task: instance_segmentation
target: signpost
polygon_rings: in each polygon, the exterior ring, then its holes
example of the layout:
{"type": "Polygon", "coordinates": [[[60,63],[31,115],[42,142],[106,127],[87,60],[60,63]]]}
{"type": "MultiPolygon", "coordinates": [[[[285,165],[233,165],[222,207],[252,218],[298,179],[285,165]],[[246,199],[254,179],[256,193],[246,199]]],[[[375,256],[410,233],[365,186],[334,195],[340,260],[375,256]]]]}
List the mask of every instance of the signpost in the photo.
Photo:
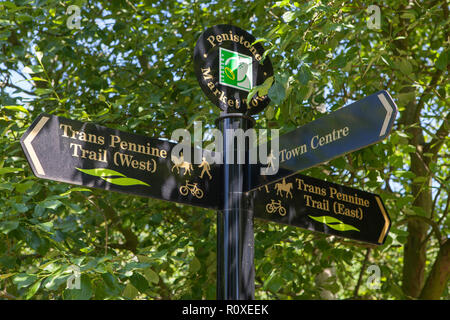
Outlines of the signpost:
{"type": "Polygon", "coordinates": [[[184,161],[182,157],[171,159],[171,152],[176,143],[158,139],[154,139],[96,125],[45,114],[41,114],[21,138],[21,144],[30,165],[35,175],[40,178],[137,195],[199,206],[204,208],[219,209],[222,203],[218,187],[221,181],[220,166],[211,164],[208,171],[209,175],[201,172],[204,167],[184,161]]]}
{"type": "MultiPolygon", "coordinates": [[[[195,71],[201,87],[210,100],[223,111],[217,121],[223,135],[223,164],[208,163],[205,159],[214,157],[201,157],[202,163],[193,164],[179,152],[173,152],[177,144],[166,140],[150,138],[97,125],[45,114],[41,114],[24,134],[20,142],[34,174],[40,178],[171,201],[218,210],[217,221],[217,299],[254,299],[254,249],[253,218],[257,218],[379,245],[384,243],[390,227],[390,220],[382,201],[378,195],[297,174],[303,170],[383,140],[389,135],[397,112],[395,104],[386,91],[381,91],[296,129],[279,138],[279,152],[269,154],[278,158],[279,170],[275,173],[274,166],[249,165],[249,144],[245,145],[245,150],[237,150],[234,137],[224,133],[246,130],[254,126],[254,121],[249,115],[262,111],[270,101],[269,97],[256,95],[247,102],[248,93],[274,74],[269,57],[264,58],[264,49],[250,34],[239,28],[228,25],[219,25],[208,29],[200,36],[194,51],[195,71]],[[245,154],[245,163],[236,162],[239,152],[245,154]],[[260,168],[276,174],[261,175],[260,168]]],[[[190,147],[192,154],[210,152],[190,147]]],[[[257,147],[269,149],[266,144],[257,147]]]]}
{"type": "MultiPolygon", "coordinates": [[[[264,50],[260,43],[255,43],[255,38],[247,32],[237,27],[229,25],[217,25],[206,30],[200,35],[194,50],[194,67],[200,86],[208,98],[224,112],[217,121],[224,137],[223,164],[223,209],[218,211],[217,224],[217,299],[252,299],[254,295],[254,250],[253,217],[248,210],[243,210],[243,192],[250,187],[244,184],[250,181],[250,176],[249,166],[245,164],[236,164],[236,152],[233,138],[228,140],[226,131],[245,130],[253,125],[254,120],[246,115],[258,113],[266,107],[270,101],[269,97],[256,95],[247,102],[248,93],[256,86],[263,84],[266,79],[273,75],[273,69],[269,57],[263,60],[264,50]],[[228,154],[235,154],[235,159],[229,159],[228,154]]],[[[248,155],[248,145],[245,150],[239,150],[248,155]]]]}

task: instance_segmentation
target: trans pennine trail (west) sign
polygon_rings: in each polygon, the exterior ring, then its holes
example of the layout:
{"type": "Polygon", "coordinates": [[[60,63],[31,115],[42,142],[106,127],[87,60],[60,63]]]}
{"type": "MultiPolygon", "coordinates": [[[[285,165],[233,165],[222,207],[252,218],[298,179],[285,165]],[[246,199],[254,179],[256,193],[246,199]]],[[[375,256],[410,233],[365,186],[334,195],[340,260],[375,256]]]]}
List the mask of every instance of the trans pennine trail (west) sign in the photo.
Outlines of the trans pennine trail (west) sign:
{"type": "Polygon", "coordinates": [[[220,208],[220,192],[216,189],[220,184],[221,176],[217,165],[204,163],[196,165],[184,160],[182,156],[171,158],[171,152],[176,143],[124,132],[97,125],[45,114],[41,114],[21,138],[21,144],[30,165],[35,175],[40,178],[97,188],[172,201],[208,208],[216,209],[220,208]]]}

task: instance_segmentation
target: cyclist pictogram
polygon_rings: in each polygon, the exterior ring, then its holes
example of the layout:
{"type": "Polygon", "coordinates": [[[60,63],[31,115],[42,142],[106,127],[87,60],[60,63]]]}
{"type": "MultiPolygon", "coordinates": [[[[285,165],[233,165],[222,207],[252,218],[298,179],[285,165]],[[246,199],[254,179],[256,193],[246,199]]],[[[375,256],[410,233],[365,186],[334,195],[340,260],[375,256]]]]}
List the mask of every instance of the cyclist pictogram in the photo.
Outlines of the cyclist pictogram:
{"type": "Polygon", "coordinates": [[[285,208],[282,206],[281,201],[279,199],[277,203],[275,200],[271,199],[271,203],[268,203],[266,206],[266,212],[270,214],[270,213],[274,213],[278,212],[280,216],[285,216],[287,212],[285,208]]]}
{"type": "Polygon", "coordinates": [[[186,196],[190,192],[191,194],[199,199],[200,199],[203,197],[204,193],[197,185],[199,184],[195,183],[189,183],[189,180],[187,180],[185,185],[180,187],[179,190],[181,195],[186,196]]]}

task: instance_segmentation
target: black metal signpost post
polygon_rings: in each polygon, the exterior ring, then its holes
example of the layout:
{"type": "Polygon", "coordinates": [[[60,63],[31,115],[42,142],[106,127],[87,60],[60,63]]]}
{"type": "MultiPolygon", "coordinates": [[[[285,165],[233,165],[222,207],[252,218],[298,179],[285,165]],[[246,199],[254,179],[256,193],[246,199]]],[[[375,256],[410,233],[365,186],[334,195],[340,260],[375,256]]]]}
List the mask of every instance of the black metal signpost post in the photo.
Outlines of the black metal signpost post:
{"type": "Polygon", "coordinates": [[[217,299],[254,299],[254,266],[253,262],[254,252],[253,217],[250,211],[246,210],[244,192],[246,188],[245,184],[248,180],[248,165],[237,163],[239,151],[235,142],[233,133],[238,129],[246,130],[254,125],[253,118],[234,113],[235,114],[224,114],[218,119],[219,127],[223,134],[224,139],[223,166],[223,209],[218,211],[217,222],[217,299]]]}
{"type": "Polygon", "coordinates": [[[266,59],[261,63],[264,51],[260,43],[254,44],[256,39],[249,33],[239,28],[228,25],[218,25],[204,31],[198,39],[194,53],[195,71],[201,87],[207,97],[223,111],[217,122],[223,134],[223,209],[218,211],[217,224],[217,298],[226,300],[233,299],[254,299],[254,248],[253,219],[252,212],[245,207],[244,191],[248,190],[250,179],[250,168],[247,161],[238,164],[239,152],[247,157],[249,145],[244,151],[239,149],[234,137],[236,130],[246,130],[253,126],[254,121],[249,115],[257,113],[264,109],[270,101],[267,95],[262,97],[258,96],[247,101],[248,92],[255,86],[263,84],[266,79],[274,74],[270,60],[266,59]]]}
{"type": "MultiPolygon", "coordinates": [[[[263,59],[264,49],[250,34],[239,28],[228,25],[219,25],[208,29],[200,36],[194,51],[195,71],[201,87],[205,93],[223,112],[216,122],[223,135],[223,164],[210,164],[203,158],[201,163],[192,163],[177,152],[171,153],[177,144],[166,140],[150,138],[79,121],[43,114],[39,116],[21,138],[21,145],[34,174],[41,178],[166,200],[218,210],[217,221],[217,299],[226,300],[253,299],[255,287],[253,218],[257,218],[379,245],[384,243],[390,227],[390,220],[382,201],[378,195],[300,175],[298,172],[382,140],[390,134],[397,110],[395,104],[387,92],[381,91],[290,132],[280,138],[279,171],[273,175],[260,176],[261,165],[249,165],[250,141],[244,141],[245,148],[237,142],[239,134],[253,127],[255,120],[249,116],[263,110],[270,101],[269,97],[256,95],[248,102],[247,95],[256,86],[263,84],[274,72],[269,58],[263,59]]],[[[203,156],[208,151],[191,148],[191,155],[200,150],[203,156]]],[[[264,144],[257,148],[268,148],[264,144]]]]}

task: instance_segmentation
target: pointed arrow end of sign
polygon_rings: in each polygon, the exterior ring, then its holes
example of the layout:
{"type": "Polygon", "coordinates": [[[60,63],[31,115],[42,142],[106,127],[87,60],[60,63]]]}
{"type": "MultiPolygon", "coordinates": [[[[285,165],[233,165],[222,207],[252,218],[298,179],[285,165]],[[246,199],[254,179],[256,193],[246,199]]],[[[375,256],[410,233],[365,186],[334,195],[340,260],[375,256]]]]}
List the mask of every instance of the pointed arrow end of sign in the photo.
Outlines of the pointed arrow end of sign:
{"type": "Polygon", "coordinates": [[[384,90],[377,94],[377,96],[386,111],[386,114],[379,136],[383,136],[390,132],[391,124],[395,118],[397,113],[397,107],[396,105],[387,91],[384,90]]]}
{"type": "Polygon", "coordinates": [[[380,197],[379,196],[375,196],[376,201],[379,207],[383,217],[384,221],[384,225],[382,229],[379,237],[378,242],[380,245],[384,243],[387,236],[388,232],[390,228],[391,222],[389,216],[386,211],[382,201],[380,197]]]}
{"type": "Polygon", "coordinates": [[[27,152],[25,152],[34,172],[36,176],[41,177],[45,176],[45,172],[37,156],[32,143],[33,141],[40,132],[44,126],[50,118],[49,116],[42,116],[37,122],[35,126],[29,131],[25,138],[21,138],[21,142],[23,149],[27,152]]]}

